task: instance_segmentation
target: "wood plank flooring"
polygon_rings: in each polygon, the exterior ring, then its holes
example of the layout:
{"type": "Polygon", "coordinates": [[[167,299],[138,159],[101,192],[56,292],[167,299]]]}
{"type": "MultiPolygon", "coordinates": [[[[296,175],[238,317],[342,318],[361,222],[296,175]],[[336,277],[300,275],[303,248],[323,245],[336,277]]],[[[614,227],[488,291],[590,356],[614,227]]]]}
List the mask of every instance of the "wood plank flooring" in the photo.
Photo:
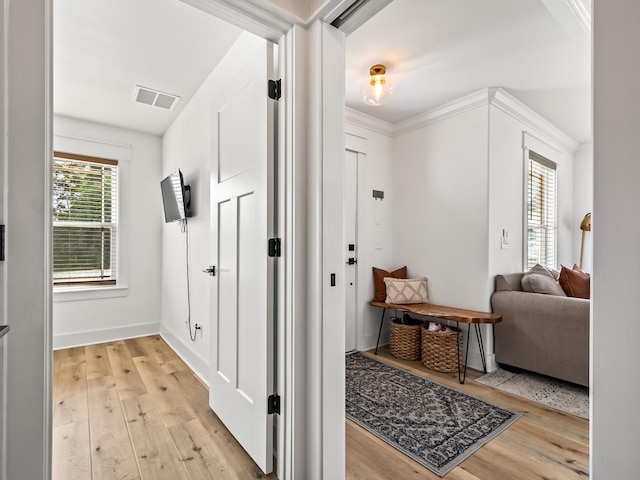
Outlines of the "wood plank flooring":
{"type": "MultiPolygon", "coordinates": [[[[274,474],[265,477],[208,406],[208,390],[159,335],[54,351],[53,480],[141,480],[276,479],[274,474]]],[[[418,362],[395,360],[384,346],[376,358],[439,382],[500,406],[521,412],[524,416],[500,435],[452,470],[444,479],[451,480],[568,480],[588,478],[588,421],[545,407],[474,382],[481,373],[469,370],[466,385],[459,385],[456,374],[440,374],[426,369],[418,362]]],[[[439,477],[350,421],[346,421],[346,479],[388,480],[435,479],[439,477]]]]}
{"type": "MultiPolygon", "coordinates": [[[[589,422],[585,420],[500,391],[472,381],[483,373],[468,369],[466,384],[460,385],[457,379],[457,372],[450,374],[434,372],[425,368],[418,362],[403,361],[391,356],[387,347],[381,347],[378,357],[370,352],[365,354],[377,359],[461,391],[496,405],[523,413],[523,417],[443,477],[448,480],[569,480],[589,478],[589,422]]],[[[406,479],[438,479],[439,477],[352,422],[347,421],[346,430],[347,438],[346,463],[348,480],[363,479],[391,480],[406,479]]]]}
{"type": "Polygon", "coordinates": [[[276,479],[275,475],[264,476],[258,468],[208,406],[208,390],[159,335],[54,351],[53,480],[238,480],[263,478],[276,479]]]}

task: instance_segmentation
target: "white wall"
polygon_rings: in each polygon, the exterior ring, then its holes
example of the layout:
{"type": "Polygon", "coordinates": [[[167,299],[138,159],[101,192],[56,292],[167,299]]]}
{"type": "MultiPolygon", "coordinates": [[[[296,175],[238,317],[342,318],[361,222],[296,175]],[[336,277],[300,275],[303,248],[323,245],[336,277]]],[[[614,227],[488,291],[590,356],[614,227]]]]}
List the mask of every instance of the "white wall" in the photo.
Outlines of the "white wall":
{"type": "Polygon", "coordinates": [[[407,265],[410,277],[424,276],[428,278],[429,299],[432,303],[486,311],[489,306],[490,283],[488,277],[487,239],[488,233],[488,135],[487,106],[482,106],[406,133],[396,138],[394,150],[393,265],[407,265]]]}
{"type": "Polygon", "coordinates": [[[118,286],[127,288],[116,292],[118,296],[110,298],[86,298],[84,292],[72,293],[57,293],[54,289],[53,320],[53,344],[55,349],[151,334],[159,332],[160,318],[161,228],[162,216],[162,203],[159,183],[161,179],[161,140],[158,136],[60,116],[54,116],[54,148],[59,148],[59,143],[78,144],[78,149],[94,147],[93,151],[72,151],[78,154],[94,154],[101,149],[117,148],[130,151],[130,160],[120,160],[119,245],[119,256],[124,260],[120,266],[118,286]]]}
{"type": "MultiPolygon", "coordinates": [[[[407,265],[409,277],[427,276],[428,280],[428,293],[430,303],[484,311],[490,311],[489,299],[493,284],[489,276],[488,241],[489,212],[488,199],[489,177],[487,105],[483,105],[418,128],[395,138],[394,153],[393,265],[407,265]]],[[[475,334],[471,335],[469,349],[469,364],[475,368],[482,368],[475,334]]],[[[487,328],[484,334],[487,356],[493,352],[487,328]]]]}
{"type": "MultiPolygon", "coordinates": [[[[574,213],[573,215],[575,223],[573,230],[575,232],[574,237],[574,246],[575,258],[579,260],[582,232],[579,227],[582,220],[585,214],[593,211],[594,177],[593,144],[584,144],[579,147],[574,157],[574,213]]],[[[584,248],[582,269],[588,272],[592,272],[593,260],[593,232],[586,232],[584,240],[584,248]]]]}
{"type": "Polygon", "coordinates": [[[638,148],[638,133],[640,129],[640,99],[637,82],[640,71],[640,57],[628,54],[640,47],[640,31],[637,27],[640,16],[640,3],[623,0],[594,1],[594,179],[592,304],[591,415],[591,478],[598,479],[640,479],[640,464],[638,460],[640,411],[637,407],[640,396],[640,384],[632,371],[637,365],[638,339],[640,335],[639,309],[640,305],[640,257],[637,252],[640,235],[640,223],[635,220],[640,202],[638,148]]]}
{"type": "MultiPolygon", "coordinates": [[[[394,266],[408,265],[410,276],[427,276],[429,280],[429,300],[434,303],[490,312],[495,274],[523,271],[524,195],[524,147],[533,150],[558,164],[558,262],[570,265],[574,263],[574,202],[573,153],[570,149],[574,142],[502,90],[489,89],[468,96],[395,126],[401,131],[393,140],[394,147],[393,156],[393,262],[394,266]],[[510,242],[509,249],[501,249],[502,229],[508,229],[510,242]],[[557,138],[564,140],[570,148],[560,144],[557,138]],[[539,133],[534,127],[540,125],[539,133]]],[[[489,369],[495,368],[491,328],[485,327],[483,334],[489,369]]],[[[477,342],[472,334],[469,350],[469,364],[477,368],[481,366],[477,342]]]]}
{"type": "MultiPolygon", "coordinates": [[[[393,265],[393,206],[394,202],[393,183],[393,140],[389,134],[380,133],[371,129],[351,124],[347,121],[345,128],[346,132],[355,136],[359,141],[350,146],[347,140],[347,147],[359,152],[357,184],[358,193],[357,238],[358,242],[357,253],[357,270],[358,274],[357,289],[357,350],[365,350],[374,348],[377,340],[381,311],[368,305],[372,298],[374,289],[373,284],[372,267],[390,270],[403,265],[393,265]],[[374,189],[384,191],[384,200],[373,199],[372,193],[374,189]],[[376,248],[376,242],[381,242],[382,248],[376,248]]],[[[383,333],[382,344],[388,343],[388,324],[383,333]]]]}
{"type": "Polygon", "coordinates": [[[191,318],[192,330],[198,324],[203,326],[195,342],[191,342],[186,323],[188,316],[186,273],[186,235],[181,233],[179,223],[171,223],[162,225],[161,322],[161,333],[171,345],[205,381],[208,377],[210,337],[210,300],[211,278],[201,271],[213,263],[212,250],[210,243],[210,181],[212,158],[211,150],[213,138],[211,101],[226,83],[227,76],[241,66],[256,48],[260,46],[261,40],[251,34],[243,33],[223,59],[205,81],[162,138],[162,178],[178,168],[183,172],[185,183],[191,186],[193,217],[188,220],[189,230],[189,249],[191,300],[191,318]]]}
{"type": "Polygon", "coordinates": [[[558,242],[557,263],[571,266],[578,261],[579,252],[574,250],[575,238],[574,183],[573,152],[569,152],[541,134],[533,132],[525,123],[492,104],[489,109],[490,135],[489,144],[490,162],[489,205],[489,274],[492,279],[497,274],[523,271],[524,248],[525,198],[524,182],[525,168],[524,148],[534,151],[557,164],[557,188],[558,242]],[[509,249],[501,249],[502,228],[509,231],[509,249]]]}

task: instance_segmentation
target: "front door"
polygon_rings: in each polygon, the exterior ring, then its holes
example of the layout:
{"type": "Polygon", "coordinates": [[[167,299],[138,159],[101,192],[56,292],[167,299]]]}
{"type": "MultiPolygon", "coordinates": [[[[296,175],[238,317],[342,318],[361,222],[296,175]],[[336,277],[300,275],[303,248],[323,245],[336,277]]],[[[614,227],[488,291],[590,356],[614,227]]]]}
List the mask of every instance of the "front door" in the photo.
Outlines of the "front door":
{"type": "Polygon", "coordinates": [[[213,280],[210,379],[210,406],[256,463],[266,473],[273,471],[273,415],[268,414],[268,395],[273,394],[274,378],[273,326],[274,318],[274,258],[268,257],[268,239],[274,234],[274,129],[275,101],[268,98],[268,79],[273,77],[273,45],[257,37],[258,48],[242,60],[243,64],[236,73],[228,76],[218,98],[212,106],[214,137],[213,153],[211,219],[213,248],[217,270],[213,280]]]}
{"type": "Polygon", "coordinates": [[[343,185],[343,231],[344,239],[343,244],[345,259],[345,346],[347,352],[356,350],[357,346],[357,241],[357,183],[358,153],[348,150],[345,151],[343,185]]]}

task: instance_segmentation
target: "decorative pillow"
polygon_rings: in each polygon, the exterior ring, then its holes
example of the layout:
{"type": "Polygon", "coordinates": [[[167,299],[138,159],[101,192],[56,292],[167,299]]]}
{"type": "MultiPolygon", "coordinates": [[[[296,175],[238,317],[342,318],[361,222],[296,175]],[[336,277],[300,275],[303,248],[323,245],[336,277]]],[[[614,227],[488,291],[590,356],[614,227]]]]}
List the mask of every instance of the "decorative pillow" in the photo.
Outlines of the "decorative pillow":
{"type": "Polygon", "coordinates": [[[384,278],[387,277],[405,279],[407,276],[407,267],[405,266],[391,272],[373,267],[374,289],[374,301],[385,302],[386,296],[386,287],[384,282],[384,278]]]}
{"type": "Polygon", "coordinates": [[[427,278],[407,279],[400,279],[387,277],[383,279],[386,286],[386,303],[397,304],[405,304],[428,303],[427,292],[427,278]]]}
{"type": "Polygon", "coordinates": [[[525,275],[532,274],[540,274],[545,275],[552,278],[557,279],[558,277],[553,275],[552,271],[551,271],[542,265],[540,264],[536,264],[535,266],[531,268],[528,272],[525,273],[525,275]]]}
{"type": "Polygon", "coordinates": [[[522,291],[560,296],[566,296],[565,292],[555,279],[545,274],[535,273],[531,274],[526,274],[521,280],[522,291]]]}
{"type": "Polygon", "coordinates": [[[575,270],[562,266],[559,279],[559,283],[567,296],[579,298],[590,299],[590,274],[575,270]]]}

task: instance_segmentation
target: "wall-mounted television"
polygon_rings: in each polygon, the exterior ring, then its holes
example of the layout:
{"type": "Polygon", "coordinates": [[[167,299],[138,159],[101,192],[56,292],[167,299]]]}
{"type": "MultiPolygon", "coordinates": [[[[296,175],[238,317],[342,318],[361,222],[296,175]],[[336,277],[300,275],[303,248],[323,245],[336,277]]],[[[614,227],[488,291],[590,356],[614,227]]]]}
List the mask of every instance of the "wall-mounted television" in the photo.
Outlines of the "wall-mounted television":
{"type": "Polygon", "coordinates": [[[192,216],[190,205],[190,187],[184,184],[183,176],[180,170],[178,169],[161,181],[161,188],[163,201],[165,220],[167,223],[187,218],[192,216]]]}

